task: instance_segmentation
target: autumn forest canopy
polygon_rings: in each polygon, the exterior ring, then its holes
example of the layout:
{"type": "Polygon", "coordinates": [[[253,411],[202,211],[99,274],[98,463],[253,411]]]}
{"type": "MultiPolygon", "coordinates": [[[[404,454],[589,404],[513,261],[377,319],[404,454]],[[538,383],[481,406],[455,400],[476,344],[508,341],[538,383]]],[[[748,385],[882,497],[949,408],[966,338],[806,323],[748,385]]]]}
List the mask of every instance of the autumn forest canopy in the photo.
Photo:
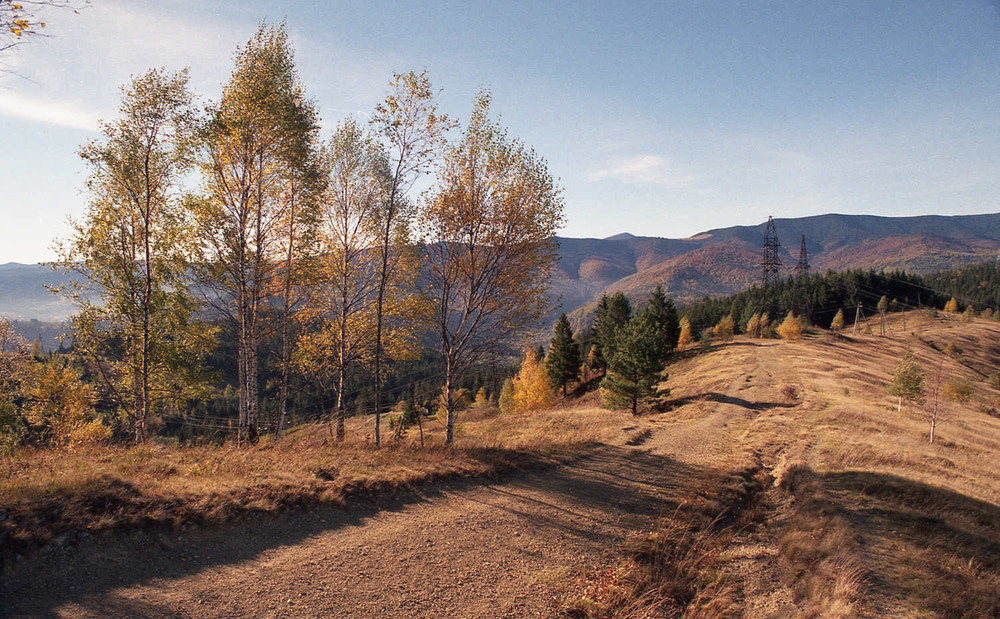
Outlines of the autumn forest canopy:
{"type": "MultiPolygon", "coordinates": [[[[348,403],[361,412],[382,411],[380,404],[439,393],[452,442],[457,391],[464,381],[485,382],[480,368],[492,360],[493,381],[523,332],[547,309],[546,276],[556,257],[554,235],[563,220],[561,195],[542,158],[491,118],[489,91],[479,92],[464,127],[438,110],[429,76],[412,72],[392,75],[386,96],[364,124],[344,118],[329,137],[321,135],[316,107],[297,73],[285,26],[265,24],[235,54],[233,71],[218,100],[199,110],[188,86],[188,72],[152,69],[123,87],[119,116],[101,123],[101,136],[79,150],[90,171],[86,187],[90,205],[70,237],[59,240],[60,268],[79,273],[79,283],[57,291],[76,301],[71,348],[33,369],[29,349],[7,325],[3,344],[5,392],[3,423],[10,440],[61,442],[113,438],[143,442],[156,432],[184,432],[254,443],[265,428],[280,437],[288,423],[327,417],[339,440],[344,437],[348,403]],[[418,195],[414,184],[431,187],[418,195]]],[[[382,432],[377,414],[374,441],[382,432]]]]}

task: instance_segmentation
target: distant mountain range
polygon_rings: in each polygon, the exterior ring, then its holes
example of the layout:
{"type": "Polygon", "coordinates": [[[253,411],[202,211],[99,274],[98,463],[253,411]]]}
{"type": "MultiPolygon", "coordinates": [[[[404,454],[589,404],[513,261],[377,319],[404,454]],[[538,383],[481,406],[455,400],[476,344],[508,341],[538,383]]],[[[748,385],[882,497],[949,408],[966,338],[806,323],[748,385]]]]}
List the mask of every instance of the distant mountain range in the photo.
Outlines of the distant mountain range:
{"type": "MultiPolygon", "coordinates": [[[[638,301],[659,283],[681,306],[704,296],[725,295],[747,288],[762,279],[760,265],[766,222],[753,226],[738,226],[711,230],[689,238],[675,239],[620,234],[603,239],[560,238],[560,260],[551,284],[561,311],[571,312],[577,323],[582,323],[602,293],[622,291],[638,301]]],[[[880,269],[900,269],[916,273],[928,273],[967,265],[995,258],[1000,252],[1000,213],[983,215],[898,217],[835,214],[774,220],[781,247],[779,253],[787,275],[797,262],[803,234],[813,270],[880,269]]],[[[64,320],[73,312],[73,306],[44,288],[64,284],[69,276],[46,265],[0,264],[0,316],[48,321],[64,320]]]]}
{"type": "MultiPolygon", "coordinates": [[[[561,310],[570,313],[576,327],[586,322],[600,294],[621,291],[638,301],[659,283],[681,306],[706,296],[726,295],[752,286],[762,279],[762,251],[766,222],[755,225],[714,229],[682,240],[621,234],[603,239],[560,239],[560,261],[553,279],[553,293],[561,299],[561,310]]],[[[995,258],[1000,252],[1000,213],[983,215],[896,217],[836,214],[773,220],[781,246],[779,252],[785,276],[791,273],[798,260],[803,234],[810,266],[813,270],[898,269],[921,274],[956,268],[995,258]]]]}

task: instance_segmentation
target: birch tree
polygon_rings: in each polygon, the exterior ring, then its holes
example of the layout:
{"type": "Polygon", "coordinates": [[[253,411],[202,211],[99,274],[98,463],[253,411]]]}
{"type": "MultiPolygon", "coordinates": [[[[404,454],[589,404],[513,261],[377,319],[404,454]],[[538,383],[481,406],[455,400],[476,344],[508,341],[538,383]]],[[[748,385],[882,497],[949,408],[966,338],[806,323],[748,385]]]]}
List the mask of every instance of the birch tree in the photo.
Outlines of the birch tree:
{"type": "Polygon", "coordinates": [[[152,70],[134,79],[124,90],[119,119],[101,124],[102,138],[85,145],[79,153],[91,171],[87,184],[90,200],[84,219],[74,223],[71,237],[59,246],[62,268],[82,274],[82,283],[62,290],[81,307],[74,320],[75,346],[89,355],[112,400],[127,417],[136,443],[146,440],[148,421],[156,401],[181,390],[185,381],[180,379],[190,368],[199,327],[191,318],[194,307],[186,287],[186,254],[189,230],[180,205],[178,182],[189,166],[186,149],[193,125],[186,71],[175,74],[152,70]]]}
{"type": "Polygon", "coordinates": [[[454,442],[455,409],[454,390],[462,375],[489,353],[511,343],[548,310],[548,275],[557,258],[554,234],[563,222],[563,200],[543,158],[489,119],[490,95],[484,92],[475,99],[472,116],[460,139],[446,150],[436,188],[422,206],[419,223],[427,245],[427,270],[435,301],[435,320],[446,368],[443,392],[447,411],[447,444],[454,442]]]}
{"type": "Polygon", "coordinates": [[[405,311],[413,308],[413,299],[407,299],[414,289],[414,280],[418,272],[410,236],[410,231],[414,214],[413,202],[408,195],[415,182],[429,171],[445,145],[445,135],[454,125],[447,115],[438,113],[433,90],[426,72],[395,74],[390,82],[390,93],[376,108],[371,123],[387,148],[389,177],[386,198],[375,211],[376,257],[378,273],[375,297],[375,338],[374,361],[375,403],[375,443],[380,445],[382,389],[386,352],[384,332],[387,326],[396,331],[395,340],[415,332],[399,322],[405,311]]]}
{"type": "Polygon", "coordinates": [[[320,204],[320,283],[313,299],[313,310],[316,316],[316,332],[311,334],[301,353],[305,370],[311,363],[317,366],[331,365],[335,376],[336,402],[334,407],[337,440],[343,440],[345,432],[344,388],[346,378],[354,366],[369,358],[375,341],[375,320],[372,301],[377,290],[379,274],[372,250],[378,239],[376,211],[384,200],[386,165],[380,146],[351,119],[339,125],[328,147],[324,148],[323,159],[329,182],[320,204]],[[320,357],[333,356],[333,360],[320,357]]]}
{"type": "Polygon", "coordinates": [[[237,369],[239,388],[239,440],[256,441],[259,430],[259,348],[268,327],[264,322],[266,302],[282,288],[281,265],[287,262],[287,246],[282,241],[289,203],[282,198],[290,168],[300,164],[313,143],[317,128],[316,115],[295,70],[292,51],[284,25],[272,26],[262,24],[252,38],[237,50],[234,70],[202,133],[203,157],[202,167],[206,182],[204,199],[191,201],[201,253],[198,276],[212,306],[230,321],[238,338],[237,369]]]}

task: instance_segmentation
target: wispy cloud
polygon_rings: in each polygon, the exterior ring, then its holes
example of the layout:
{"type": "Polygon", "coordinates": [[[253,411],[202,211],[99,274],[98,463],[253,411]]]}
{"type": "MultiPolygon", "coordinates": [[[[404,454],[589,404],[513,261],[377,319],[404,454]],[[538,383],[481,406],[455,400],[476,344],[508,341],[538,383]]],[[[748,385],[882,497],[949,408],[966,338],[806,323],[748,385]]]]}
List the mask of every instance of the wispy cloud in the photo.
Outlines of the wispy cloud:
{"type": "Polygon", "coordinates": [[[27,96],[10,91],[0,90],[0,116],[15,118],[94,132],[98,128],[97,114],[83,108],[75,102],[54,100],[27,96]]]}
{"type": "Polygon", "coordinates": [[[596,182],[608,179],[616,180],[631,185],[653,185],[673,189],[677,189],[689,187],[697,183],[700,177],[683,170],[674,165],[665,157],[653,154],[648,154],[626,158],[613,160],[601,168],[590,173],[586,177],[587,182],[596,182]]]}

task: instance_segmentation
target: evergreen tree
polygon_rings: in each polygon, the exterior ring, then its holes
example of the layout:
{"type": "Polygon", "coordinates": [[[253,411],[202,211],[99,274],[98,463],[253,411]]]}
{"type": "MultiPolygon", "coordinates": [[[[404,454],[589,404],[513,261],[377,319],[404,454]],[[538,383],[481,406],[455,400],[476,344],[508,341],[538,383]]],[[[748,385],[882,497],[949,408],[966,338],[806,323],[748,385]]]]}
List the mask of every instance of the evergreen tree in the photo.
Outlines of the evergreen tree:
{"type": "Polygon", "coordinates": [[[603,354],[602,347],[599,337],[599,327],[609,320],[609,300],[606,294],[602,294],[595,312],[594,320],[593,324],[589,330],[589,338],[591,345],[586,354],[590,367],[595,370],[606,368],[606,360],[603,354]]]}
{"type": "Polygon", "coordinates": [[[608,373],[601,384],[605,394],[605,400],[610,406],[630,408],[633,414],[637,414],[639,402],[651,399],[658,393],[656,387],[661,377],[662,365],[659,333],[655,324],[648,315],[641,313],[627,323],[627,327],[618,333],[614,356],[609,360],[608,373]]]}
{"type": "Polygon", "coordinates": [[[654,324],[659,334],[659,344],[661,348],[661,361],[665,363],[669,355],[677,346],[680,333],[680,325],[677,311],[672,299],[667,298],[661,286],[657,285],[648,300],[642,311],[654,324]]]}
{"type": "Polygon", "coordinates": [[[614,355],[619,333],[627,327],[632,315],[631,306],[626,296],[620,291],[609,297],[603,295],[599,304],[594,323],[595,359],[595,367],[607,367],[614,355]]]}
{"type": "Polygon", "coordinates": [[[580,351],[565,312],[559,318],[554,328],[554,334],[550,342],[548,355],[545,360],[549,376],[553,384],[561,388],[565,398],[567,383],[577,377],[581,363],[580,351]]]}

